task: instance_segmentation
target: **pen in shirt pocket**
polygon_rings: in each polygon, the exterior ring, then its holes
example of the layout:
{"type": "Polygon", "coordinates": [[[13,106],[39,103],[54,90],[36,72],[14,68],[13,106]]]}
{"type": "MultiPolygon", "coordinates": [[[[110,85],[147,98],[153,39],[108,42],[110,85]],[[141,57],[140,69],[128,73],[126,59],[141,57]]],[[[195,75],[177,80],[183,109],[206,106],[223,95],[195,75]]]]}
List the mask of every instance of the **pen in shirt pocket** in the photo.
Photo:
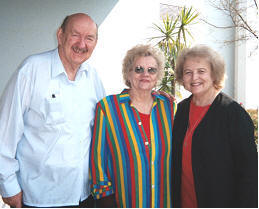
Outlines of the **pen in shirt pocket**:
{"type": "Polygon", "coordinates": [[[50,99],[57,100],[58,96],[59,98],[59,93],[55,92],[57,93],[51,93],[50,97],[52,98],[50,99]]]}

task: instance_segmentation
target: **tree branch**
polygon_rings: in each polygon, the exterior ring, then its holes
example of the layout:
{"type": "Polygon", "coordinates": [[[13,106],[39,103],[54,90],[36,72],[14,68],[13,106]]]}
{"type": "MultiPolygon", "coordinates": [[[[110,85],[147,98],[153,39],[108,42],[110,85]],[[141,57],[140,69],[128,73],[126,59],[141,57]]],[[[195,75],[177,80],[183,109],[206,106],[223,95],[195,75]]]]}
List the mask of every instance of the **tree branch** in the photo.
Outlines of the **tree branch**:
{"type": "MultiPolygon", "coordinates": [[[[237,0],[238,1],[228,0],[220,0],[220,2],[218,3],[214,3],[216,2],[212,0],[208,1],[210,2],[211,6],[220,11],[231,18],[233,25],[234,26],[217,26],[208,22],[209,21],[203,20],[201,20],[207,24],[216,28],[222,29],[239,28],[240,28],[246,31],[253,36],[245,35],[246,38],[251,37],[249,38],[253,37],[257,39],[258,40],[259,39],[257,31],[252,29],[252,25],[246,21],[247,20],[243,17],[242,13],[247,10],[247,7],[238,8],[239,4],[242,4],[241,1],[237,0]]],[[[254,0],[254,6],[258,11],[258,6],[256,0],[254,0]]]]}

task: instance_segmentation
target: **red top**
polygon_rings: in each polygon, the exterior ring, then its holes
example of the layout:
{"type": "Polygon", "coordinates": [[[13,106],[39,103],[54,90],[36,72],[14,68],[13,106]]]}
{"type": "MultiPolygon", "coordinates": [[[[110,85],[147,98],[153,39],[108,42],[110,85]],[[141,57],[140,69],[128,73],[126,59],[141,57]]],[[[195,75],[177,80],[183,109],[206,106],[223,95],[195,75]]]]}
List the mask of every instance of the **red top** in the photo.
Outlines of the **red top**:
{"type": "Polygon", "coordinates": [[[191,156],[192,148],[192,139],[193,133],[196,128],[208,110],[210,106],[211,105],[205,106],[197,106],[191,101],[189,116],[189,126],[185,136],[183,144],[182,161],[182,166],[181,187],[181,207],[186,208],[197,208],[197,201],[196,197],[194,181],[192,167],[192,154],[191,156]]]}
{"type": "MultiPolygon", "coordinates": [[[[150,158],[149,147],[150,145],[151,147],[150,142],[150,114],[144,114],[139,112],[140,119],[145,132],[148,140],[148,145],[146,142],[146,138],[143,138],[145,146],[145,148],[148,158],[150,158]]],[[[150,159],[148,159],[149,161],[150,163],[150,159]]]]}

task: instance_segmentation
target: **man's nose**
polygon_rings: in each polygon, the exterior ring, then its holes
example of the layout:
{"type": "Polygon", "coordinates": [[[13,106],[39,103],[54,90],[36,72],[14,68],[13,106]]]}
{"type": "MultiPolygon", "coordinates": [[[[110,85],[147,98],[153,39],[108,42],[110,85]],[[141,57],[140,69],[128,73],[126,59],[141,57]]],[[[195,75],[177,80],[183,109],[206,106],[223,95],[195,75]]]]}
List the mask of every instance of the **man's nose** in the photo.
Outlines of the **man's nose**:
{"type": "Polygon", "coordinates": [[[82,38],[80,38],[79,42],[79,46],[80,48],[84,48],[86,45],[86,41],[82,38]]]}

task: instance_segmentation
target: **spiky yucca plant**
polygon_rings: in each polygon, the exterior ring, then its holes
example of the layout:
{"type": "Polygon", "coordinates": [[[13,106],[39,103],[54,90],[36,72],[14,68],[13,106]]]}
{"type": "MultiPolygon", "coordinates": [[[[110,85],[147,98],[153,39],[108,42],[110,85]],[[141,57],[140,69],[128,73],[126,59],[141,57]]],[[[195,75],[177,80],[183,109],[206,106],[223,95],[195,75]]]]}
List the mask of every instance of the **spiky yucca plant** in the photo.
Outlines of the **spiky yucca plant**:
{"type": "Polygon", "coordinates": [[[190,31],[189,26],[194,23],[194,20],[198,17],[199,13],[194,11],[192,7],[189,8],[183,7],[180,12],[175,18],[171,17],[167,14],[163,19],[162,25],[153,24],[153,28],[161,34],[154,37],[149,38],[150,41],[154,40],[158,43],[156,43],[159,47],[164,53],[166,59],[165,70],[165,74],[160,85],[158,89],[174,95],[179,92],[176,91],[175,77],[175,71],[176,59],[180,51],[184,48],[188,46],[187,35],[193,39],[192,35],[190,31]]]}

